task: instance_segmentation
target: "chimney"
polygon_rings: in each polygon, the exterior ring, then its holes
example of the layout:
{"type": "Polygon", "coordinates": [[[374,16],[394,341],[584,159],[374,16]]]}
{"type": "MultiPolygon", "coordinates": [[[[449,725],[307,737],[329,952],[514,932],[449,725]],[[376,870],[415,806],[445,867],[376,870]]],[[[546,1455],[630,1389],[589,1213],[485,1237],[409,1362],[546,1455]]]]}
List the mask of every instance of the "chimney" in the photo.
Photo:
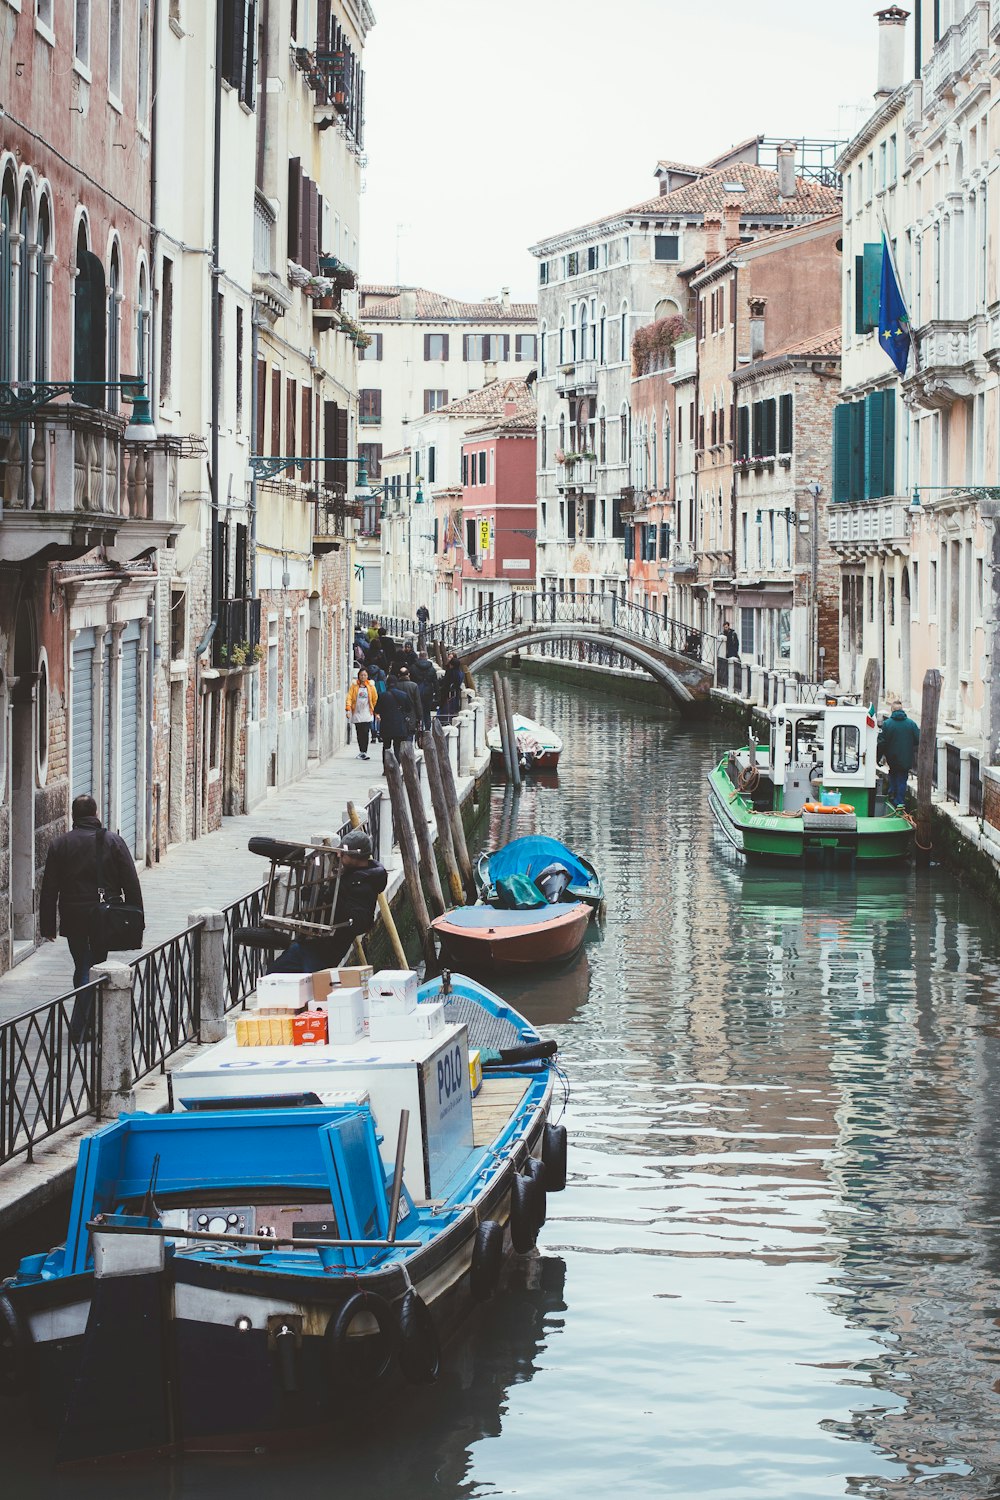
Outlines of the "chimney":
{"type": "Polygon", "coordinates": [[[725,205],[724,212],[724,248],[727,255],[733,252],[740,245],[740,207],[739,202],[725,205]]]}
{"type": "Polygon", "coordinates": [[[510,290],[508,286],[501,289],[500,302],[501,309],[506,313],[510,311],[510,290]]]}
{"type": "Polygon", "coordinates": [[[399,290],[399,315],[401,320],[413,321],[417,316],[417,302],[415,289],[408,288],[399,290]]]}
{"type": "Polygon", "coordinates": [[[723,236],[723,229],[722,220],[717,218],[706,218],[704,222],[705,240],[704,258],[706,266],[718,259],[723,252],[722,242],[723,236]]]}
{"type": "Polygon", "coordinates": [[[875,100],[884,100],[902,86],[904,81],[905,63],[904,51],[905,35],[905,25],[910,13],[895,5],[875,13],[879,24],[878,68],[875,100]]]}
{"type": "Polygon", "coordinates": [[[765,316],[766,298],[757,297],[748,298],[751,359],[759,359],[764,356],[765,348],[765,316]]]}
{"type": "Polygon", "coordinates": [[[796,148],[792,142],[787,141],[777,149],[777,169],[779,198],[786,200],[794,198],[796,194],[796,148]]]}

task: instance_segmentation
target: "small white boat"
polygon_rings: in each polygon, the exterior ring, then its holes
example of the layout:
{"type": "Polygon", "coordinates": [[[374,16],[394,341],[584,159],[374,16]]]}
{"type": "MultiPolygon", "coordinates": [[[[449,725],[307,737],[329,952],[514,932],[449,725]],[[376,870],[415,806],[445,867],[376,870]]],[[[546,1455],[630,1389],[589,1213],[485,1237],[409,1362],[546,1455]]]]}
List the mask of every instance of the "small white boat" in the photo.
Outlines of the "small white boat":
{"type": "MultiPolygon", "coordinates": [[[[562,739],[551,730],[520,714],[513,713],[513,722],[520,766],[523,772],[551,771],[557,769],[563,746],[562,739]]],[[[487,734],[487,744],[491,751],[495,765],[502,767],[503,761],[501,737],[499,727],[495,725],[487,734]]]]}

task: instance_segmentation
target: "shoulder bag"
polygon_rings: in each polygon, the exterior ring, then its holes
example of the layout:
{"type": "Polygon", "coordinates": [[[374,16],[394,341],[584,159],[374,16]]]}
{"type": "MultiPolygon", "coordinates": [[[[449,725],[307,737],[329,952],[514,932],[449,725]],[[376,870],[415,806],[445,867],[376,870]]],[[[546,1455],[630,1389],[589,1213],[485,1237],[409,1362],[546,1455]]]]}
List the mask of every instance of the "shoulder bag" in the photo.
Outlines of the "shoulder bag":
{"type": "Polygon", "coordinates": [[[108,951],[140,948],[142,943],[144,928],[144,911],[139,907],[127,904],[120,893],[108,899],[104,877],[104,828],[99,828],[96,835],[98,903],[90,911],[90,929],[95,945],[108,951]]]}

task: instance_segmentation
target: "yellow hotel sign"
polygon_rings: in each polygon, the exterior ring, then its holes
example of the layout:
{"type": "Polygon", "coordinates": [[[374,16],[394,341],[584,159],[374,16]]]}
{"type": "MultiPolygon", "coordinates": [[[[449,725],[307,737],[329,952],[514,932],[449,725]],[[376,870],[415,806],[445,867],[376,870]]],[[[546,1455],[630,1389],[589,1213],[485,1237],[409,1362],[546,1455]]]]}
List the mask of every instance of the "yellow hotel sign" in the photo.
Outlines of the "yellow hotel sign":
{"type": "Polygon", "coordinates": [[[478,550],[481,556],[489,552],[490,538],[490,525],[488,519],[480,519],[479,524],[479,543],[478,550]]]}

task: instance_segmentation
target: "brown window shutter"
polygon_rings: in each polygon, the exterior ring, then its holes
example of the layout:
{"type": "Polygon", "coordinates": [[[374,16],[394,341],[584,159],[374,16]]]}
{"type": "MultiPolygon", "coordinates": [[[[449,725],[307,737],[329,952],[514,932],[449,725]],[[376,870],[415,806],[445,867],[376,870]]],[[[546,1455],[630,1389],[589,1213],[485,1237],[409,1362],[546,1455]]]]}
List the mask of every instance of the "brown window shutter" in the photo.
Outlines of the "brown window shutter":
{"type": "Polygon", "coordinates": [[[337,407],[335,402],[325,401],[323,405],[323,451],[328,461],[324,465],[324,482],[328,485],[332,485],[335,481],[335,465],[329,461],[336,453],[336,417],[337,407]]]}
{"type": "Polygon", "coordinates": [[[272,368],[271,393],[271,449],[272,455],[277,456],[281,454],[281,390],[282,378],[280,370],[272,368]]]}
{"type": "Polygon", "coordinates": [[[424,360],[427,361],[431,359],[430,348],[430,335],[425,333],[424,338],[424,360]]]}
{"type": "Polygon", "coordinates": [[[318,208],[319,198],[317,184],[309,179],[308,185],[309,195],[309,217],[307,255],[308,253],[307,267],[315,276],[319,270],[319,237],[318,208]]]}
{"type": "Polygon", "coordinates": [[[737,318],[737,280],[734,276],[730,282],[730,321],[735,325],[737,318]]]}
{"type": "Polygon", "coordinates": [[[257,390],[256,395],[257,408],[256,415],[255,450],[258,455],[262,455],[264,451],[265,437],[265,414],[267,383],[266,362],[262,359],[258,359],[256,373],[257,390]]]}
{"type": "Polygon", "coordinates": [[[289,379],[286,388],[286,429],[288,452],[290,456],[297,454],[296,437],[297,413],[297,388],[295,380],[289,379]]]}
{"type": "MultiPolygon", "coordinates": [[[[302,418],[302,452],[306,457],[312,453],[312,389],[303,385],[301,396],[302,418]]],[[[309,462],[303,466],[303,479],[310,482],[312,478],[312,466],[309,462]]]]}
{"type": "Polygon", "coordinates": [[[295,262],[299,261],[300,249],[301,183],[302,179],[301,166],[301,159],[296,157],[289,160],[289,193],[288,204],[287,249],[288,257],[295,262]]]}
{"type": "MultiPolygon", "coordinates": [[[[337,406],[336,411],[336,443],[335,450],[337,457],[343,459],[347,458],[348,434],[348,409],[337,406]]],[[[335,482],[346,487],[347,483],[347,463],[340,463],[336,465],[335,482]]]]}

